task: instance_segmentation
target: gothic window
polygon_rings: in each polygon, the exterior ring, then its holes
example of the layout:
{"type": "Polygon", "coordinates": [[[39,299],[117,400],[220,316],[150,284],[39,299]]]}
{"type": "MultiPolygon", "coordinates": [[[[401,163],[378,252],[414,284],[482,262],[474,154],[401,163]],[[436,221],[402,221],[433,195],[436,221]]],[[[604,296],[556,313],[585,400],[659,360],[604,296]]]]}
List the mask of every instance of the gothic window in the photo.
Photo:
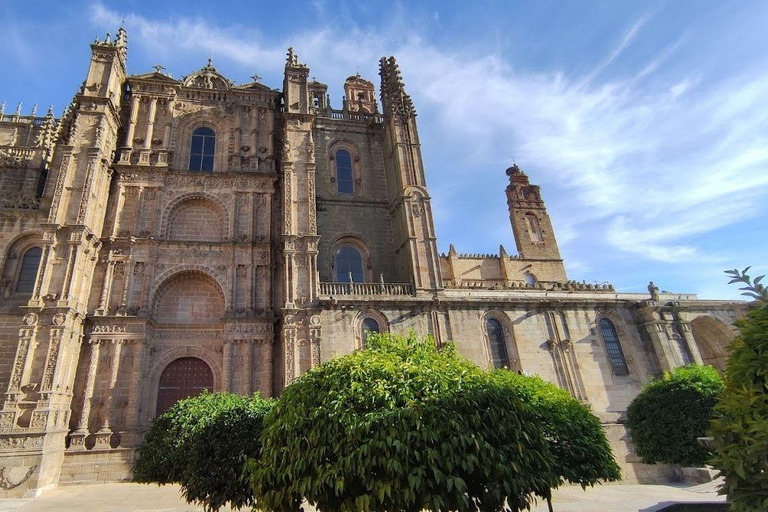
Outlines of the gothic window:
{"type": "Polygon", "coordinates": [[[200,127],[195,129],[192,135],[189,168],[192,171],[212,172],[214,165],[215,139],[215,134],[213,130],[207,127],[200,127]]]}
{"type": "Polygon", "coordinates": [[[693,358],[688,345],[678,325],[676,323],[674,326],[674,332],[672,336],[673,340],[677,343],[682,359],[684,365],[693,364],[693,358]]]}
{"type": "Polygon", "coordinates": [[[359,250],[350,245],[343,245],[335,252],[334,263],[336,282],[351,282],[360,283],[364,282],[363,258],[359,250]]]}
{"type": "Polygon", "coordinates": [[[32,247],[25,252],[22,261],[17,281],[16,288],[16,293],[32,293],[37,275],[42,253],[42,249],[39,247],[32,247]]]}
{"type": "Polygon", "coordinates": [[[505,368],[509,368],[509,360],[506,346],[506,342],[503,327],[500,321],[495,318],[488,318],[486,321],[486,330],[489,342],[489,346],[492,363],[495,369],[505,368]]]}
{"type": "Polygon", "coordinates": [[[351,153],[345,149],[339,149],[335,155],[336,169],[337,191],[344,194],[354,194],[354,184],[351,153]]]}
{"type": "Polygon", "coordinates": [[[600,331],[603,339],[611,366],[615,375],[619,376],[628,375],[629,371],[619,340],[617,332],[613,322],[606,318],[602,318],[599,322],[600,331]]]}
{"type": "Polygon", "coordinates": [[[529,232],[530,240],[534,242],[542,242],[543,240],[538,218],[532,213],[526,213],[525,216],[525,220],[528,232],[529,232]]]}
{"type": "Polygon", "coordinates": [[[361,331],[362,342],[364,348],[369,333],[380,333],[380,327],[378,322],[374,318],[367,317],[362,322],[361,331]]]}

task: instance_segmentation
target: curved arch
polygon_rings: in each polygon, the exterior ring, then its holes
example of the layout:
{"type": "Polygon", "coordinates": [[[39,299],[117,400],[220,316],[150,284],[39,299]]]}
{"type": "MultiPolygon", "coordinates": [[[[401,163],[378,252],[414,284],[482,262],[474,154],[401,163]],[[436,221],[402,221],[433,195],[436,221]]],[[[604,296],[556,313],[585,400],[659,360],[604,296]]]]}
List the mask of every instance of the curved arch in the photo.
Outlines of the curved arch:
{"type": "Polygon", "coordinates": [[[191,137],[190,162],[188,167],[190,171],[213,172],[216,144],[216,132],[207,126],[201,126],[193,130],[191,137]]]}
{"type": "Polygon", "coordinates": [[[701,355],[703,363],[710,365],[722,372],[725,370],[728,354],[727,348],[735,336],[735,332],[723,322],[707,315],[703,315],[696,318],[691,321],[691,329],[693,337],[701,355]]]}
{"type": "Polygon", "coordinates": [[[425,187],[417,185],[410,185],[404,189],[403,194],[402,192],[403,197],[413,196],[414,198],[418,197],[422,199],[431,199],[425,187]]]}
{"type": "Polygon", "coordinates": [[[355,316],[353,321],[355,341],[356,343],[355,349],[365,348],[365,338],[367,333],[365,331],[365,322],[368,318],[373,320],[378,324],[378,333],[387,333],[390,329],[390,325],[386,316],[377,310],[371,308],[367,308],[358,312],[355,316]]]}
{"type": "Polygon", "coordinates": [[[360,161],[361,157],[360,151],[358,145],[350,139],[334,139],[327,144],[327,152],[331,179],[335,186],[335,190],[336,194],[350,195],[361,195],[362,191],[362,174],[360,161]],[[342,158],[346,153],[347,157],[342,158]]]}
{"type": "Polygon", "coordinates": [[[6,250],[0,266],[0,296],[8,297],[16,292],[19,276],[25,255],[31,248],[35,247],[42,248],[44,244],[41,233],[31,232],[26,232],[19,235],[9,243],[6,250]]]}
{"type": "Polygon", "coordinates": [[[174,120],[174,128],[172,132],[171,148],[174,152],[174,164],[177,169],[188,170],[188,165],[190,161],[192,133],[198,128],[207,127],[215,132],[217,139],[215,147],[213,172],[218,172],[226,170],[227,147],[226,136],[229,132],[226,124],[215,110],[204,110],[196,112],[191,112],[174,120]]]}
{"type": "MultiPolygon", "coordinates": [[[[356,235],[347,234],[339,237],[330,245],[331,256],[330,260],[331,270],[331,274],[335,282],[348,282],[348,277],[344,276],[344,279],[339,280],[339,271],[336,260],[339,252],[345,246],[351,247],[357,250],[361,258],[361,264],[362,282],[373,282],[373,265],[371,252],[368,246],[362,238],[356,235]]],[[[349,268],[344,272],[349,272],[349,268]]],[[[353,274],[353,281],[355,276],[353,274]]]]}
{"type": "Polygon", "coordinates": [[[152,296],[151,309],[153,318],[159,323],[217,323],[223,317],[226,310],[226,299],[223,289],[218,280],[206,273],[194,270],[178,271],[163,280],[155,289],[152,296]],[[171,292],[175,294],[166,300],[166,295],[171,292]]]}
{"type": "Polygon", "coordinates": [[[158,389],[160,378],[164,369],[175,360],[186,357],[194,357],[200,359],[206,363],[213,373],[213,392],[225,391],[222,388],[222,371],[221,356],[212,349],[200,346],[181,346],[171,348],[160,353],[158,357],[150,363],[146,381],[147,399],[146,403],[153,404],[147,409],[148,420],[154,413],[156,409],[158,389]]]}
{"type": "Polygon", "coordinates": [[[625,376],[630,374],[629,368],[624,351],[621,345],[620,335],[615,323],[610,315],[603,314],[596,317],[596,328],[600,335],[607,359],[614,375],[619,376],[625,376]]]}
{"type": "Polygon", "coordinates": [[[166,238],[170,238],[171,234],[173,216],[179,207],[183,207],[184,203],[198,200],[207,202],[220,217],[221,233],[220,241],[229,239],[229,212],[225,203],[216,196],[202,192],[188,192],[175,197],[164,206],[161,222],[162,232],[166,238]]]}
{"type": "Polygon", "coordinates": [[[522,371],[520,360],[513,329],[513,324],[505,312],[498,310],[492,310],[486,312],[481,318],[481,329],[484,341],[484,346],[489,367],[496,368],[506,368],[516,371],[522,371]]]}

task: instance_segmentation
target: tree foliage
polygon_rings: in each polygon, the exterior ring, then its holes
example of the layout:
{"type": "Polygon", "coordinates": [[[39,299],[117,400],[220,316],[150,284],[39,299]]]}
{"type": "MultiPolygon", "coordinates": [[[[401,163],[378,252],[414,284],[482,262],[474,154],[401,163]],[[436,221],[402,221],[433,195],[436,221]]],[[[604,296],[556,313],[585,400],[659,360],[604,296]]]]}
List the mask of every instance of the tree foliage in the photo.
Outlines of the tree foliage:
{"type": "Polygon", "coordinates": [[[265,400],[258,396],[246,397],[229,393],[203,394],[199,396],[182,400],[154,420],[145,434],[145,440],[138,449],[134,467],[134,481],[145,483],[179,483],[188,502],[199,502],[207,510],[217,510],[228,503],[234,508],[254,505],[253,496],[243,470],[247,458],[258,457],[261,449],[260,436],[265,416],[274,404],[274,400],[265,400]]]}
{"type": "Polygon", "coordinates": [[[745,317],[735,322],[740,331],[729,347],[730,354],[725,377],[725,389],[716,408],[717,417],[713,423],[716,455],[712,463],[725,477],[725,484],[721,492],[727,494],[733,512],[768,510],[768,301],[762,301],[757,308],[750,310],[745,317]]]}
{"type": "MultiPolygon", "coordinates": [[[[408,339],[391,335],[368,335],[368,349],[330,361],[309,371],[284,391],[278,403],[266,419],[261,460],[251,463],[252,485],[262,507],[277,511],[296,511],[304,498],[322,510],[345,511],[496,510],[518,510],[527,506],[533,493],[544,497],[565,478],[592,482],[592,476],[584,477],[558,469],[557,451],[550,432],[540,426],[544,414],[522,400],[524,386],[487,373],[457,355],[452,344],[437,350],[432,339],[419,341],[412,334],[408,339]]],[[[596,449],[611,451],[605,442],[596,449]]]]}
{"type": "Polygon", "coordinates": [[[531,407],[539,426],[543,428],[555,461],[553,468],[561,483],[565,481],[587,487],[602,481],[618,481],[621,477],[620,470],[613,457],[611,449],[599,420],[586,406],[575,399],[565,390],[536,376],[526,376],[503,370],[495,370],[491,375],[496,383],[509,389],[522,400],[531,407]]]}
{"type": "Polygon", "coordinates": [[[698,442],[696,438],[708,435],[715,405],[719,396],[723,389],[723,382],[717,371],[710,366],[687,365],[664,374],[661,379],[651,381],[629,405],[626,424],[637,454],[648,464],[663,463],[684,466],[703,466],[711,456],[710,452],[698,442]]]}

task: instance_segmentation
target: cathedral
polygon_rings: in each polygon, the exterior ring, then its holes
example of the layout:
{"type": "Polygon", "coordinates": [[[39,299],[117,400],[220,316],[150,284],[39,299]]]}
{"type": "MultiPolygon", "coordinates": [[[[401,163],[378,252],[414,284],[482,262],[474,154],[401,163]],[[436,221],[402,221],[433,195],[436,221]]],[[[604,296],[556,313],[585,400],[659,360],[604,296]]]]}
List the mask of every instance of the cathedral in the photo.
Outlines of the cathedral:
{"type": "Polygon", "coordinates": [[[94,41],[87,76],[62,117],[0,111],[0,388],[0,497],[34,496],[57,485],[128,480],[134,451],[151,419],[182,398],[207,390],[274,396],[303,373],[322,362],[364,348],[369,332],[430,334],[438,345],[452,341],[463,355],[483,368],[501,368],[542,376],[590,406],[603,423],[626,482],[657,482],[669,476],[669,468],[641,465],[628,440],[623,420],[627,405],[652,376],[690,362],[711,364],[722,370],[734,320],[745,312],[746,303],[700,300],[695,295],[661,292],[649,285],[649,294],[617,293],[611,285],[591,285],[568,278],[541,191],[516,164],[506,170],[508,211],[517,251],[488,254],[439,253],[414,108],[394,57],[380,59],[380,87],[358,74],[345,80],[342,108],[331,107],[326,84],[309,79],[309,67],[289,48],[281,88],[274,89],[258,81],[237,85],[217,71],[212,62],[178,80],[160,68],[138,75],[127,74],[127,34],[121,27],[116,36],[94,41]]]}

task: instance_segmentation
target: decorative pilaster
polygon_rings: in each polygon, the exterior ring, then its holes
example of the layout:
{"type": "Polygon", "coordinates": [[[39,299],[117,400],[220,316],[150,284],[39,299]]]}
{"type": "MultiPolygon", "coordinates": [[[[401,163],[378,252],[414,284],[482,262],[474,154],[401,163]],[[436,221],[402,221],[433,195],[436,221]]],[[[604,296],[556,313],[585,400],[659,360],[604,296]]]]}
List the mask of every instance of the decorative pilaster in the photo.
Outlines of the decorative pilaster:
{"type": "Polygon", "coordinates": [[[253,351],[253,339],[244,339],[242,342],[242,364],[241,366],[242,376],[240,394],[249,395],[252,393],[252,383],[253,367],[252,363],[253,351]]]}
{"type": "Polygon", "coordinates": [[[142,428],[140,416],[140,405],[142,396],[145,365],[146,356],[148,348],[148,343],[146,339],[136,339],[131,341],[130,346],[133,353],[133,360],[128,400],[125,412],[125,426],[120,445],[129,447],[138,445],[140,441],[142,428]]]}
{"type": "Polygon", "coordinates": [[[232,375],[232,346],[233,340],[225,339],[223,342],[223,347],[222,380],[221,391],[231,391],[232,375]]]}
{"type": "Polygon", "coordinates": [[[92,408],[94,386],[98,368],[99,354],[101,345],[100,340],[92,340],[89,342],[90,350],[90,355],[86,375],[86,379],[80,405],[80,410],[75,430],[70,435],[70,445],[69,449],[73,451],[85,450],[85,439],[88,435],[88,426],[90,415],[92,408]]]}
{"type": "Polygon", "coordinates": [[[274,378],[273,355],[273,346],[274,342],[271,339],[261,343],[261,354],[263,365],[261,388],[264,397],[268,398],[273,396],[273,382],[274,378]]]}
{"type": "Polygon", "coordinates": [[[102,428],[95,434],[96,444],[96,448],[108,448],[113,431],[112,426],[112,418],[114,414],[114,408],[117,378],[120,364],[120,358],[122,350],[123,339],[112,340],[112,356],[110,362],[110,372],[108,382],[108,393],[106,401],[103,406],[103,418],[102,428]]]}

